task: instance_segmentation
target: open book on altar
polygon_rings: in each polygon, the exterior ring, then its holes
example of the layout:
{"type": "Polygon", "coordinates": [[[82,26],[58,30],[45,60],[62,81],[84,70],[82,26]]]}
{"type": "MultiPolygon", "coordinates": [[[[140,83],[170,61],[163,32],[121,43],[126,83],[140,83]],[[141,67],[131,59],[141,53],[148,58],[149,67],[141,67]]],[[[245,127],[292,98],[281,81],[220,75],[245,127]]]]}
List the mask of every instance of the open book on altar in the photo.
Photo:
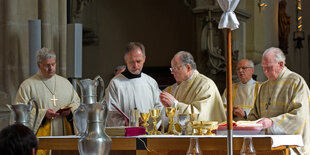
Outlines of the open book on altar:
{"type": "Polygon", "coordinates": [[[243,127],[260,127],[264,126],[260,123],[256,123],[260,120],[255,120],[257,121],[238,121],[236,122],[236,126],[243,127]]]}
{"type": "MultiPolygon", "coordinates": [[[[244,135],[248,134],[251,135],[260,134],[264,134],[263,130],[262,132],[263,126],[263,125],[259,123],[256,123],[260,120],[255,120],[257,121],[240,121],[234,122],[234,120],[232,124],[233,126],[233,134],[238,135],[244,135]]],[[[217,130],[217,134],[220,135],[226,135],[227,133],[227,125],[226,121],[221,123],[220,123],[217,130]]]]}
{"type": "Polygon", "coordinates": [[[120,109],[113,103],[109,103],[124,117],[125,121],[129,122],[129,117],[120,109]]]}

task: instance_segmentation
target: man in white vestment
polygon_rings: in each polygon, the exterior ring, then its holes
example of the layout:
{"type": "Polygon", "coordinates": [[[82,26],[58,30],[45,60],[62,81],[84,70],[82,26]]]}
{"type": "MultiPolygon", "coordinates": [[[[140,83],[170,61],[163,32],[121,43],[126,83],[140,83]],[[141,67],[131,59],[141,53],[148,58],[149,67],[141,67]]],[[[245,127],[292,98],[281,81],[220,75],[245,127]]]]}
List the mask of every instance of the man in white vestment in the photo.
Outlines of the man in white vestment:
{"type": "Polygon", "coordinates": [[[226,120],[226,116],[224,110],[221,97],[217,87],[213,81],[209,78],[199,73],[196,69],[196,64],[192,55],[188,52],[184,51],[180,51],[175,55],[171,61],[171,67],[170,69],[176,81],[176,83],[171,86],[167,87],[160,95],[160,100],[165,107],[177,107],[180,113],[188,114],[189,113],[199,113],[198,121],[215,121],[222,122],[226,120]]]}
{"type": "MultiPolygon", "coordinates": [[[[16,95],[15,104],[23,104],[27,103],[30,99],[34,98],[38,103],[39,109],[39,113],[37,121],[35,125],[34,133],[38,136],[52,136],[73,135],[73,127],[71,121],[73,117],[72,114],[75,109],[80,105],[80,100],[78,95],[71,84],[68,80],[56,74],[56,57],[55,53],[51,50],[47,48],[43,48],[38,51],[36,56],[37,58],[37,63],[39,70],[37,73],[28,79],[25,80],[20,86],[16,95]],[[67,108],[61,112],[56,112],[60,109],[66,107],[70,107],[72,108],[67,108]]],[[[35,108],[33,108],[31,115],[32,122],[34,120],[35,114],[35,108]]]]}
{"type": "Polygon", "coordinates": [[[123,116],[114,109],[110,104],[114,104],[128,116],[130,115],[130,110],[137,109],[141,113],[149,113],[149,109],[163,109],[159,98],[160,90],[156,81],[151,77],[141,72],[146,58],[144,45],[138,42],[132,42],[127,45],[126,52],[124,56],[124,60],[126,64],[126,68],[124,72],[115,76],[110,82],[106,90],[105,99],[109,105],[108,126],[121,126],[126,125],[123,116]]]}
{"type": "Polygon", "coordinates": [[[264,73],[269,80],[262,84],[259,94],[257,97],[254,107],[248,116],[248,120],[255,120],[259,119],[258,123],[261,123],[266,130],[267,134],[289,134],[287,135],[297,134],[303,137],[304,146],[298,149],[300,153],[310,155],[310,128],[309,103],[310,91],[304,79],[296,73],[289,70],[285,65],[285,56],[282,51],[278,48],[271,47],[264,52],[263,55],[261,64],[263,68],[264,73]]]}
{"type": "MultiPolygon", "coordinates": [[[[233,112],[234,120],[236,121],[240,120],[247,119],[247,116],[252,108],[253,108],[254,103],[261,85],[261,82],[258,82],[253,79],[252,76],[254,72],[254,65],[253,61],[246,59],[242,59],[237,63],[236,70],[238,76],[239,82],[237,83],[233,83],[232,88],[232,94],[233,112]]],[[[227,103],[227,98],[226,100],[227,94],[226,90],[225,88],[222,98],[224,106],[226,107],[227,103]]]]}

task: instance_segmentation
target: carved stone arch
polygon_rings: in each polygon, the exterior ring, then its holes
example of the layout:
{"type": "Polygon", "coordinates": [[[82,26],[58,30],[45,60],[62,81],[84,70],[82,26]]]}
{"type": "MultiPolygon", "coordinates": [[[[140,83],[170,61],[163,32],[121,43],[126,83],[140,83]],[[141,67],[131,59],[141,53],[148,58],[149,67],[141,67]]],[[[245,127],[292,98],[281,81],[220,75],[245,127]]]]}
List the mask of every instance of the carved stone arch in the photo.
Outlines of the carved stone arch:
{"type": "Polygon", "coordinates": [[[205,62],[206,65],[201,68],[208,74],[215,74],[219,72],[224,71],[226,70],[225,57],[225,48],[224,33],[223,31],[218,29],[217,27],[218,25],[218,21],[205,19],[202,26],[201,37],[201,57],[199,58],[203,59],[202,62],[205,62]]]}

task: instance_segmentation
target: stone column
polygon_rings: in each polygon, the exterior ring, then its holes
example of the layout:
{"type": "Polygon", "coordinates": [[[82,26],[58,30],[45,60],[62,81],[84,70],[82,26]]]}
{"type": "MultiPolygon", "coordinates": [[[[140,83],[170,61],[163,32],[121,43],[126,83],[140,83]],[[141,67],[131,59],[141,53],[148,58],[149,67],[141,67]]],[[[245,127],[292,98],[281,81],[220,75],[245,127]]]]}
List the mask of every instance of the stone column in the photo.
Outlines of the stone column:
{"type": "Polygon", "coordinates": [[[4,1],[4,12],[3,10],[4,16],[4,36],[3,53],[2,57],[3,57],[4,70],[2,75],[4,79],[3,83],[4,87],[4,91],[10,95],[11,101],[14,101],[15,95],[18,88],[21,82],[25,79],[29,77],[29,70],[28,65],[29,67],[28,52],[28,19],[37,19],[37,1],[33,0],[23,1],[15,0],[4,1]]]}
{"type": "MultiPolygon", "coordinates": [[[[58,57],[58,55],[56,50],[53,46],[54,35],[53,34],[53,25],[55,21],[54,16],[58,17],[58,8],[54,8],[56,2],[57,4],[57,1],[45,0],[40,0],[39,3],[39,18],[41,19],[42,29],[42,47],[45,47],[50,48],[55,51],[58,57]]],[[[54,38],[57,39],[57,38],[58,37],[54,38]]]]}
{"type": "Polygon", "coordinates": [[[38,68],[36,58],[36,53],[40,48],[41,50],[41,21],[36,19],[37,20],[28,20],[28,34],[29,42],[28,40],[29,46],[29,70],[30,74],[29,75],[31,76],[37,73],[38,72],[38,68]]]}
{"type": "Polygon", "coordinates": [[[57,73],[65,77],[66,71],[66,27],[67,15],[66,17],[67,11],[66,12],[67,1],[65,0],[57,0],[59,1],[51,0],[40,0],[39,3],[39,15],[42,22],[42,46],[52,49],[56,54],[57,56],[57,73]]]}
{"type": "Polygon", "coordinates": [[[67,53],[66,48],[67,50],[67,41],[66,43],[67,37],[67,1],[65,0],[59,0],[59,5],[58,3],[59,9],[59,17],[58,15],[59,21],[59,56],[58,60],[60,65],[58,68],[60,75],[65,76],[67,76],[66,71],[66,67],[67,53]]]}
{"type": "Polygon", "coordinates": [[[0,9],[2,10],[0,13],[0,27],[1,31],[0,36],[0,53],[1,57],[0,74],[0,109],[1,113],[0,118],[1,122],[8,123],[7,119],[9,118],[8,113],[8,109],[6,108],[6,104],[10,104],[14,101],[17,90],[20,84],[24,79],[28,78],[29,73],[28,46],[28,23],[27,25],[29,19],[37,19],[37,8],[38,10],[37,0],[29,0],[25,1],[15,0],[0,0],[0,9]]]}
{"type": "Polygon", "coordinates": [[[247,42],[246,51],[246,55],[249,59],[253,60],[255,64],[260,63],[262,52],[265,48],[264,45],[264,41],[265,37],[264,36],[264,21],[265,23],[264,16],[264,12],[260,12],[256,1],[247,1],[246,4],[247,11],[251,13],[252,17],[248,20],[247,24],[246,35],[247,42]]]}

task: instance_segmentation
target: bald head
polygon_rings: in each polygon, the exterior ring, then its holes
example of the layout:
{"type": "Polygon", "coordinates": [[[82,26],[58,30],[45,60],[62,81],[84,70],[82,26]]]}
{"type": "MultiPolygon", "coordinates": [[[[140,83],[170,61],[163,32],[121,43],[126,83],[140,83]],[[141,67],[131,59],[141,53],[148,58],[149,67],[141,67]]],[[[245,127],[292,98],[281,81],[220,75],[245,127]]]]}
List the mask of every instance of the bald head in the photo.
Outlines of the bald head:
{"type": "Polygon", "coordinates": [[[190,55],[192,54],[186,51],[181,51],[177,53],[176,53],[174,57],[181,60],[180,61],[180,62],[185,65],[188,64],[191,66],[191,69],[196,69],[196,64],[192,55],[190,55]]]}
{"type": "Polygon", "coordinates": [[[174,77],[178,84],[179,83],[180,83],[187,80],[193,73],[196,68],[196,64],[192,55],[188,52],[184,51],[177,52],[171,61],[171,72],[174,76],[174,77]]]}

